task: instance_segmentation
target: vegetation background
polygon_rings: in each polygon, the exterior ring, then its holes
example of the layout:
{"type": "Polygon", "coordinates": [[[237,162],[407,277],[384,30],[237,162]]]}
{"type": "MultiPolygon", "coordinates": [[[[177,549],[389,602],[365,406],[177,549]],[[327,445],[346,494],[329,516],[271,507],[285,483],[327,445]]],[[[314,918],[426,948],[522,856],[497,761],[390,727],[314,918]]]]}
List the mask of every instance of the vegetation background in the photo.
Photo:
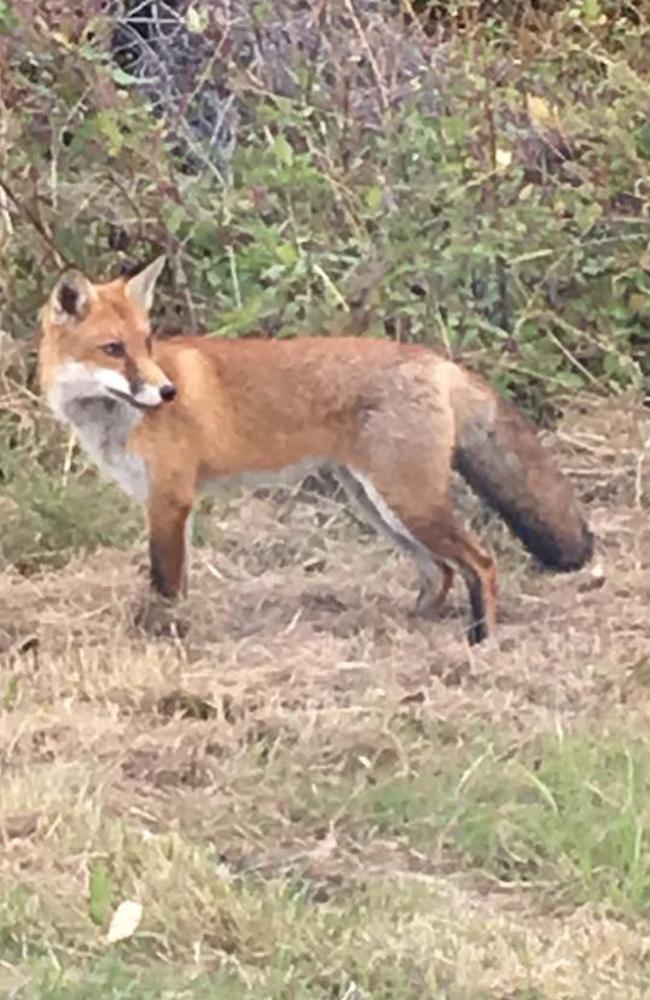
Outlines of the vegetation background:
{"type": "Polygon", "coordinates": [[[0,995],[16,997],[237,997],[356,1000],[439,997],[516,999],[647,996],[650,818],[648,806],[648,487],[641,401],[650,378],[650,5],[644,0],[84,0],[0,0],[0,775],[0,995]],[[558,454],[586,498],[610,566],[608,590],[563,579],[550,591],[496,538],[509,569],[501,647],[468,655],[455,620],[421,630],[403,615],[413,581],[383,549],[368,548],[351,569],[358,536],[325,497],[291,524],[273,507],[243,506],[233,519],[199,522],[198,537],[217,532],[219,564],[202,555],[195,579],[215,602],[194,602],[194,642],[169,649],[132,637],[124,584],[134,578],[127,549],[142,533],[140,514],[117,490],[99,480],[72,438],[45,413],[33,380],[38,311],[61,268],[71,263],[100,280],[163,252],[169,257],[154,311],[160,331],[199,330],[225,336],[344,332],[422,342],[474,366],[546,427],[579,412],[557,437],[558,454]],[[143,928],[111,952],[104,938],[119,899],[143,900],[143,928]],[[332,589],[312,589],[322,574],[332,589]]]}
{"type": "Polygon", "coordinates": [[[71,263],[100,278],[165,251],[170,263],[155,309],[160,328],[274,335],[368,327],[368,335],[421,341],[471,362],[541,420],[555,415],[562,398],[584,388],[603,394],[643,385],[649,371],[650,286],[650,121],[647,98],[650,61],[645,4],[595,0],[576,2],[314,2],[88,2],[0,2],[0,318],[5,393],[0,429],[4,494],[19,503],[5,558],[38,561],[52,549],[132,536],[104,521],[91,485],[79,492],[77,457],[65,454],[60,433],[41,425],[32,405],[33,362],[24,351],[37,326],[37,313],[62,265],[71,263]],[[50,474],[64,462],[67,499],[62,513],[50,474]],[[31,551],[27,538],[39,538],[40,554],[31,551]]]}

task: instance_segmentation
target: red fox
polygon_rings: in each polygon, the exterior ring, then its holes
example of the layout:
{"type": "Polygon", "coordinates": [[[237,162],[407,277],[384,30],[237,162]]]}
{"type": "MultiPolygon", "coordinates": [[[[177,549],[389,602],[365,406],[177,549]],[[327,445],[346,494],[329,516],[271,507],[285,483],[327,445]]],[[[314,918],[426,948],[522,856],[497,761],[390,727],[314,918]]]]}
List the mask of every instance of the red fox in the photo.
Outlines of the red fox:
{"type": "Polygon", "coordinates": [[[43,310],[39,364],[40,384],[55,415],[72,425],[91,457],[128,492],[148,506],[150,579],[155,594],[171,600],[185,592],[190,515],[198,491],[227,476],[329,467],[372,522],[417,563],[421,581],[415,612],[428,615],[443,603],[457,567],[467,586],[471,611],[468,641],[477,643],[492,631],[496,622],[497,575],[494,559],[478,539],[456,521],[449,496],[453,468],[498,511],[527,548],[546,566],[561,572],[580,569],[591,557],[594,541],[572,488],[541,443],[531,422],[475,375],[422,346],[355,337],[308,336],[285,340],[244,339],[236,342],[206,335],[153,340],[149,320],[155,283],[165,261],[161,257],[136,274],[96,285],[75,270],[61,276],[43,310]]]}

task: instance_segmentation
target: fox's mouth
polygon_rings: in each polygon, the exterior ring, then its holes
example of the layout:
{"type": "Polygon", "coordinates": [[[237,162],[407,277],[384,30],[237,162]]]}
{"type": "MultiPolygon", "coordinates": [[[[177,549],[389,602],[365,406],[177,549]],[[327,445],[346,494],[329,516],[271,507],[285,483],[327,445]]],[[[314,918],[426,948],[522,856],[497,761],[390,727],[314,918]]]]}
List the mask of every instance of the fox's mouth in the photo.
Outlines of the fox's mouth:
{"type": "Polygon", "coordinates": [[[112,387],[108,387],[108,391],[113,397],[126,402],[136,409],[144,412],[156,407],[154,407],[140,403],[131,395],[120,391],[112,387]]]}

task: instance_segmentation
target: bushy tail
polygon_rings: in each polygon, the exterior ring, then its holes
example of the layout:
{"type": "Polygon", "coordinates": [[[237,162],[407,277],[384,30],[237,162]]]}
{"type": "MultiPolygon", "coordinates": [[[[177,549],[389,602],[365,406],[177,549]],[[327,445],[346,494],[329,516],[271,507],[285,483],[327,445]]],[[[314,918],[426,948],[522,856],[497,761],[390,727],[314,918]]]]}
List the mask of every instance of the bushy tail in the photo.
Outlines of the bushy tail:
{"type": "Polygon", "coordinates": [[[497,396],[483,380],[460,369],[464,384],[451,393],[457,426],[455,467],[472,488],[486,499],[504,519],[514,533],[537,559],[547,567],[560,572],[578,570],[590,559],[593,551],[593,535],[585,521],[572,485],[559,471],[549,453],[542,445],[533,424],[511,404],[497,396]]]}

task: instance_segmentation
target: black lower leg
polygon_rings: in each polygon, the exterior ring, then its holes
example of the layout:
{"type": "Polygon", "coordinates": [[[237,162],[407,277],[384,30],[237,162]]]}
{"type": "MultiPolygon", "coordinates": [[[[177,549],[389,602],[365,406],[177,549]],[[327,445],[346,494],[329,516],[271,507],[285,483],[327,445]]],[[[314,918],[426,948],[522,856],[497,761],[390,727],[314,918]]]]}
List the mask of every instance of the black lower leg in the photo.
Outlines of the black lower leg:
{"type": "Polygon", "coordinates": [[[150,513],[149,534],[150,580],[153,590],[163,598],[172,599],[182,595],[185,587],[185,562],[186,526],[191,510],[190,506],[169,501],[165,503],[159,502],[150,513]]]}
{"type": "Polygon", "coordinates": [[[469,596],[471,615],[471,622],[468,631],[468,640],[471,645],[477,644],[488,637],[488,631],[486,619],[486,611],[482,584],[480,580],[477,576],[466,574],[466,580],[469,596]]]}
{"type": "Polygon", "coordinates": [[[149,547],[150,571],[150,583],[153,590],[161,596],[167,599],[173,599],[176,595],[176,590],[169,576],[165,570],[165,558],[159,547],[153,540],[150,540],[149,547]]]}

